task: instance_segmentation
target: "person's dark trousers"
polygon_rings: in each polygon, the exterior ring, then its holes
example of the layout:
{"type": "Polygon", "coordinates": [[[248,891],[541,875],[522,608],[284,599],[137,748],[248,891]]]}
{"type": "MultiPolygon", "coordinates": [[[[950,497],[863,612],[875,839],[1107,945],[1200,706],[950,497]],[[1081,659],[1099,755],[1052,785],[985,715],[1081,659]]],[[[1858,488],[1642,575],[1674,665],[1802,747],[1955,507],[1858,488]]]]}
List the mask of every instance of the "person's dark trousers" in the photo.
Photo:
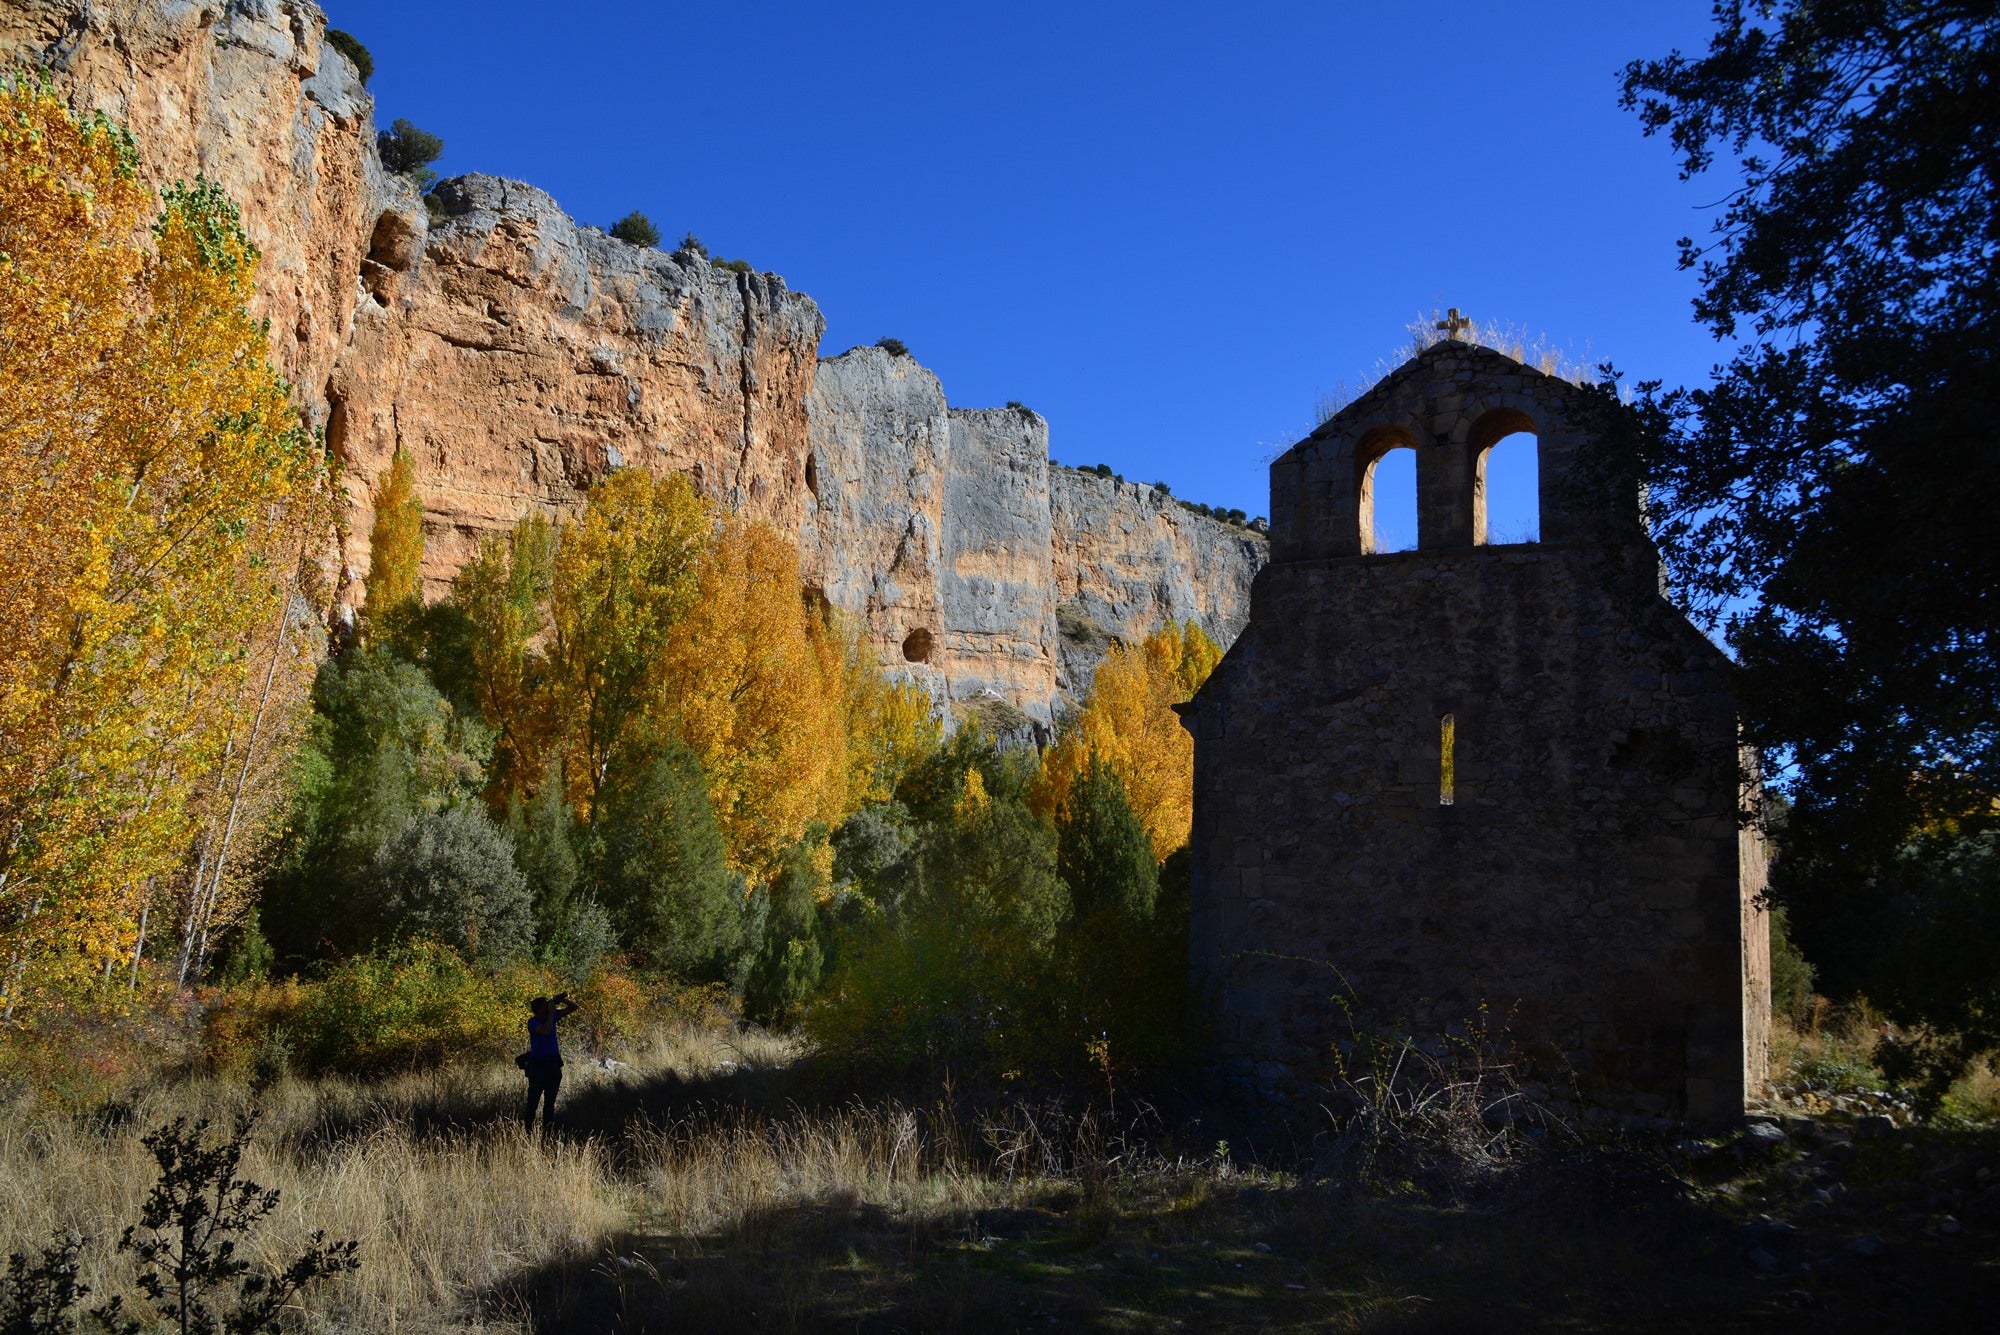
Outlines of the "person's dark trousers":
{"type": "Polygon", "coordinates": [[[524,1128],[532,1132],[534,1124],[538,1100],[542,1101],[542,1126],[545,1135],[553,1133],[556,1101],[562,1078],[562,1062],[560,1058],[531,1058],[527,1064],[528,1090],[523,1116],[524,1128]]]}

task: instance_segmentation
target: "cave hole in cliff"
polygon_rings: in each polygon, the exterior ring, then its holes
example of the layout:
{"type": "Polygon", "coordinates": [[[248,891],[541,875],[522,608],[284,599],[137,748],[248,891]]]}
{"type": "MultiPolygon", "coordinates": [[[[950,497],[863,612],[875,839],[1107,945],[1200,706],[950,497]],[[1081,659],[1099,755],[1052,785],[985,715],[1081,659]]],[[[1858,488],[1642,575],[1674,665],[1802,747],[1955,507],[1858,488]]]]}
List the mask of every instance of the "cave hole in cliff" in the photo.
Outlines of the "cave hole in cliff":
{"type": "Polygon", "coordinates": [[[915,663],[927,663],[933,651],[934,641],[931,632],[921,627],[911,631],[904,639],[902,650],[905,660],[915,663]]]}
{"type": "Polygon", "coordinates": [[[817,500],[820,494],[818,473],[815,455],[808,454],[805,460],[804,469],[804,482],[807,490],[817,500]]]}

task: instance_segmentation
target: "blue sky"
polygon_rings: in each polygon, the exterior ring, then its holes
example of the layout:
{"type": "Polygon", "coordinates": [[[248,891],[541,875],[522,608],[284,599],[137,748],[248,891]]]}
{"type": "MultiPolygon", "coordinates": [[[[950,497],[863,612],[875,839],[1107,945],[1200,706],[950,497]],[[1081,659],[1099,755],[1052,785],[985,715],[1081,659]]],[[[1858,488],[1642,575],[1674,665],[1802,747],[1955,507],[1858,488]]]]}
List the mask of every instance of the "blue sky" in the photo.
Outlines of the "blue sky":
{"type": "MultiPolygon", "coordinates": [[[[1721,351],[1690,319],[1694,279],[1676,269],[1676,238],[1706,229],[1719,182],[1679,183],[1669,149],[1616,107],[1618,73],[1626,60],[1704,47],[1711,27],[1708,0],[1508,4],[740,4],[674,6],[582,0],[560,6],[504,0],[323,0],[331,19],[372,49],[379,121],[405,116],[446,140],[441,172],[486,171],[535,183],[581,220],[604,225],[636,207],[673,239],[692,229],[720,256],[746,259],[815,297],[828,320],[823,354],[893,334],[939,374],[955,406],[1024,402],[1049,418],[1054,458],[1169,482],[1178,496],[1264,513],[1268,458],[1310,428],[1316,397],[1366,382],[1407,347],[1406,323],[1437,306],[1517,326],[1590,364],[1610,356],[1630,379],[1702,380],[1721,351]]],[[[1529,469],[1508,468],[1493,482],[1497,522],[1518,522],[1529,469]]]]}

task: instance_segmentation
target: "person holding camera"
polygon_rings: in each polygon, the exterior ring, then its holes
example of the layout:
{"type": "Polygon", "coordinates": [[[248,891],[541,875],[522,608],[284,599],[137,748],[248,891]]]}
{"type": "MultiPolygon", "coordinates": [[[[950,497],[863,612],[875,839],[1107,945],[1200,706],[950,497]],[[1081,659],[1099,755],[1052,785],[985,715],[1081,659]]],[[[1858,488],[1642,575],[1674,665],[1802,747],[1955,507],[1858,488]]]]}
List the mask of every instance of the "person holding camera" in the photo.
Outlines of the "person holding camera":
{"type": "Polygon", "coordinates": [[[531,1017],[528,1021],[529,1049],[518,1061],[528,1080],[528,1094],[523,1116],[524,1127],[532,1134],[538,1101],[542,1102],[542,1127],[545,1136],[553,1135],[556,1099],[562,1079],[562,1064],[557,1029],[558,1021],[579,1008],[564,992],[551,997],[536,997],[531,1002],[531,1017]]]}

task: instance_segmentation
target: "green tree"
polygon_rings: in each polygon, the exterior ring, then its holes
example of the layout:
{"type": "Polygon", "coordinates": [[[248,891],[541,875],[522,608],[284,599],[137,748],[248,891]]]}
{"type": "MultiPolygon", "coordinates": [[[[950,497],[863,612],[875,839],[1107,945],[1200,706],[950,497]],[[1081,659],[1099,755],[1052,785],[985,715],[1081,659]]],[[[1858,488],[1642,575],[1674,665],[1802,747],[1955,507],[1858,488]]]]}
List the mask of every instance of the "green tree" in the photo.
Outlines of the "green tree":
{"type": "Polygon", "coordinates": [[[747,1017],[770,1028],[785,1025],[797,1018],[804,1004],[817,990],[825,961],[817,902],[826,890],[827,878],[822,865],[826,851],[824,834],[810,834],[787,851],[769,890],[769,913],[745,983],[744,1010],[747,1017]]]}
{"type": "Polygon", "coordinates": [[[552,766],[550,774],[525,804],[517,796],[509,805],[509,824],[513,837],[516,865],[522,870],[544,936],[568,920],[581,888],[580,831],[552,766]]]}
{"type": "Polygon", "coordinates": [[[1710,237],[1682,240],[1682,264],[1701,275],[1695,313],[1721,338],[1749,335],[1709,387],[1665,394],[1648,385],[1638,408],[1650,520],[1683,601],[1724,626],[1737,656],[1747,739],[1790,761],[1782,785],[1792,801],[1773,884],[1829,991],[1908,996],[1908,1018],[1955,1024],[1966,1010],[1906,971],[1969,980],[1961,962],[2000,959],[2000,935],[1955,934],[1930,941],[1941,957],[1925,961],[1897,945],[1894,895],[1919,894],[1898,868],[1919,833],[1949,824],[1968,834],[1993,825],[2000,786],[2000,662],[1995,643],[2000,547],[1991,541],[1990,498],[2000,492],[2000,455],[1986,403],[2000,342],[2000,196],[1992,184],[2000,127],[1990,108],[2000,68],[2000,6],[1935,0],[1823,3],[1720,3],[1707,54],[1631,63],[1623,95],[1649,134],[1667,134],[1689,179],[1734,156],[1734,176],[1710,237]]]}
{"type": "Polygon", "coordinates": [[[727,869],[725,842],[698,759],[687,745],[674,741],[665,745],[645,763],[613,765],[595,830],[599,889],[621,939],[656,964],[689,979],[729,981],[744,947],[744,889],[742,880],[727,869]]]}
{"type": "Polygon", "coordinates": [[[444,144],[441,138],[417,127],[405,118],[396,118],[390,130],[378,132],[377,141],[378,153],[385,170],[411,178],[420,190],[428,189],[437,179],[437,173],[429,166],[442,156],[444,144]]]}
{"type": "MultiPolygon", "coordinates": [[[[837,944],[839,965],[824,999],[807,1012],[807,1027],[823,1051],[863,1066],[995,1076],[1010,1072],[1044,1072],[1080,1057],[1080,1046],[1064,1026],[1059,994],[1057,934],[1070,909],[1050,831],[1013,796],[990,794],[978,763],[962,763],[960,799],[925,828],[895,902],[845,931],[837,944]]],[[[990,757],[990,744],[949,746],[915,771],[920,788],[951,767],[940,756],[967,762],[990,757]]]]}
{"type": "Polygon", "coordinates": [[[610,236],[632,245],[649,248],[658,246],[661,239],[661,233],[646,214],[635,210],[629,213],[612,225],[608,232],[610,236]]]}
{"type": "Polygon", "coordinates": [[[491,736],[478,720],[460,717],[420,669],[381,649],[356,649],[323,665],[314,688],[314,718],[297,760],[293,808],[277,861],[262,890],[263,928],[283,958],[296,962],[317,954],[325,943],[351,947],[365,929],[343,902],[369,876],[379,850],[419,814],[475,801],[491,751],[491,736]]]}
{"type": "Polygon", "coordinates": [[[1072,791],[1058,828],[1058,870],[1072,893],[1078,929],[1093,932],[1100,923],[1116,934],[1125,925],[1150,921],[1159,891],[1158,869],[1147,833],[1133,813],[1118,774],[1093,753],[1072,791]]]}
{"type": "Polygon", "coordinates": [[[1162,896],[1166,870],[1154,860],[1150,837],[1130,806],[1117,772],[1094,755],[1071,791],[1057,830],[1058,869],[1075,905],[1061,937],[1063,1000],[1085,1037],[1107,1042],[1111,1059],[1127,1066],[1153,1066],[1172,1060],[1179,1052],[1185,1008],[1186,918],[1177,895],[1162,896]]]}
{"type": "Polygon", "coordinates": [[[512,843],[475,802],[466,801],[435,811],[419,810],[383,841],[359,877],[353,906],[371,919],[376,943],[415,938],[438,939],[479,963],[496,966],[525,956],[534,942],[535,920],[532,901],[523,877],[514,864],[512,843]]]}

